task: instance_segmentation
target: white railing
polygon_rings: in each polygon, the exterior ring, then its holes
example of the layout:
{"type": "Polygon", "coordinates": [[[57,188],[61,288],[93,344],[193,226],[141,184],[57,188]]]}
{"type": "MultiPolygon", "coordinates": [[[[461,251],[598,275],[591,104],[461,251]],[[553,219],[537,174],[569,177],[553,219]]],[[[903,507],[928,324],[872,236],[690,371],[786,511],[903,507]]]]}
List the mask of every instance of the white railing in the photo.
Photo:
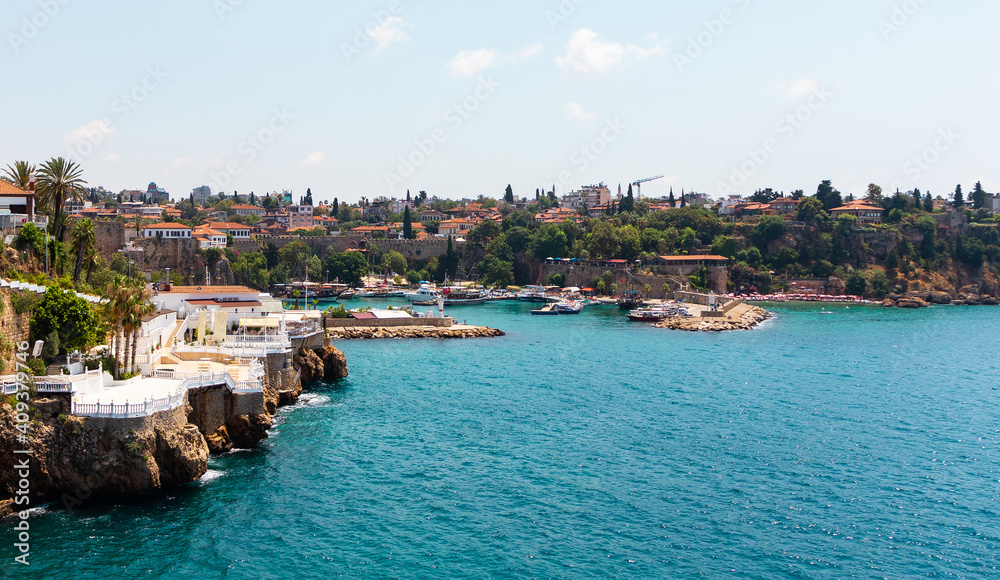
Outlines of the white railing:
{"type": "MultiPolygon", "coordinates": [[[[69,393],[73,391],[73,383],[71,377],[67,375],[63,377],[33,377],[36,392],[49,393],[69,393]]],[[[17,375],[7,375],[0,378],[0,387],[5,395],[12,395],[19,391],[19,384],[17,380],[17,375]]]]}
{"type": "Polygon", "coordinates": [[[174,394],[168,397],[147,400],[140,403],[128,403],[118,404],[112,403],[106,404],[98,403],[72,403],[72,415],[100,418],[138,418],[145,417],[157,412],[175,409],[184,403],[184,390],[179,390],[174,394]]]}

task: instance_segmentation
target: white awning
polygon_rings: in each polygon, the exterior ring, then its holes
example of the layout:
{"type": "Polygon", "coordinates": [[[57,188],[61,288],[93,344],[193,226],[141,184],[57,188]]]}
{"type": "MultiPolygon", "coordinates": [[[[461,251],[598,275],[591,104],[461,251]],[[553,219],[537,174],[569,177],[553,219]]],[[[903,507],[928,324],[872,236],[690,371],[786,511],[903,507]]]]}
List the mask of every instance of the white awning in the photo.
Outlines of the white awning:
{"type": "Polygon", "coordinates": [[[239,326],[250,328],[276,328],[280,326],[280,319],[267,317],[255,317],[253,318],[241,318],[239,321],[239,326]]]}

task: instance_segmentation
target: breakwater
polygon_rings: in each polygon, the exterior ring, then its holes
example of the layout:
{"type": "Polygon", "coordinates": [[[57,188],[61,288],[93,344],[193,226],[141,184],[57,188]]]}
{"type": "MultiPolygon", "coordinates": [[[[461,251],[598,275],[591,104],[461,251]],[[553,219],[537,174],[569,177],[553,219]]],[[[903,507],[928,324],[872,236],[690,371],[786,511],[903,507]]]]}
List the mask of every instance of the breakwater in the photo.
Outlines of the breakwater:
{"type": "Polygon", "coordinates": [[[656,324],[656,328],[696,332],[719,332],[743,330],[751,330],[772,316],[762,308],[746,304],[740,304],[730,309],[723,317],[673,317],[656,324]]]}
{"type": "Polygon", "coordinates": [[[505,336],[503,331],[486,327],[479,327],[459,325],[448,327],[425,326],[365,327],[358,326],[332,329],[328,329],[330,340],[361,340],[384,339],[417,339],[426,338],[449,339],[491,338],[505,336]]]}

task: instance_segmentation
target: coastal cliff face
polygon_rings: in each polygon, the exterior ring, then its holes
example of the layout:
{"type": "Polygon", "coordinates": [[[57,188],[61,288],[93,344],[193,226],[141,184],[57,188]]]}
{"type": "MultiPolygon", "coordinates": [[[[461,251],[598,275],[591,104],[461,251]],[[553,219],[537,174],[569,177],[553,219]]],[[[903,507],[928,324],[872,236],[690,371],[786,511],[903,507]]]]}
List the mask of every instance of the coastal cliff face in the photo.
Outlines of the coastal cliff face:
{"type": "MultiPolygon", "coordinates": [[[[27,445],[17,442],[16,413],[6,401],[0,407],[0,473],[10,474],[24,455],[15,457],[13,449],[32,449],[30,475],[32,507],[41,501],[57,500],[70,509],[93,495],[132,494],[167,488],[196,480],[206,472],[209,452],[205,439],[194,425],[187,424],[185,408],[162,412],[146,418],[114,423],[102,419],[82,418],[63,414],[67,402],[57,399],[40,399],[32,401],[35,411],[27,445]]],[[[0,518],[7,516],[18,507],[13,505],[16,481],[8,476],[0,488],[0,518]]]]}
{"type": "Polygon", "coordinates": [[[329,345],[320,350],[302,349],[295,355],[294,360],[301,368],[301,383],[306,384],[317,381],[334,381],[348,376],[348,370],[345,355],[338,349],[329,345]]]}

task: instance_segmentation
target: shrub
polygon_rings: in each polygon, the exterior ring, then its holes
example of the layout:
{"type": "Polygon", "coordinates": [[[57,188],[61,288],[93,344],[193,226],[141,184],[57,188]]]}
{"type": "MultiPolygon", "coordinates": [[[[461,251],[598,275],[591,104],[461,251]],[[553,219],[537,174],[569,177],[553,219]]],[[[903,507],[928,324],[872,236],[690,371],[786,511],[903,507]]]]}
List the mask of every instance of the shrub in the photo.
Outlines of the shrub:
{"type": "Polygon", "coordinates": [[[22,291],[11,294],[11,302],[16,314],[21,315],[32,311],[40,300],[40,298],[34,292],[22,291]]]}
{"type": "Polygon", "coordinates": [[[336,319],[346,319],[351,317],[350,312],[341,304],[335,308],[331,307],[326,311],[329,318],[336,319]]]}
{"type": "Polygon", "coordinates": [[[36,376],[41,376],[45,374],[46,370],[45,364],[42,359],[38,358],[33,358],[28,363],[29,370],[31,370],[32,374],[36,376]]]}

